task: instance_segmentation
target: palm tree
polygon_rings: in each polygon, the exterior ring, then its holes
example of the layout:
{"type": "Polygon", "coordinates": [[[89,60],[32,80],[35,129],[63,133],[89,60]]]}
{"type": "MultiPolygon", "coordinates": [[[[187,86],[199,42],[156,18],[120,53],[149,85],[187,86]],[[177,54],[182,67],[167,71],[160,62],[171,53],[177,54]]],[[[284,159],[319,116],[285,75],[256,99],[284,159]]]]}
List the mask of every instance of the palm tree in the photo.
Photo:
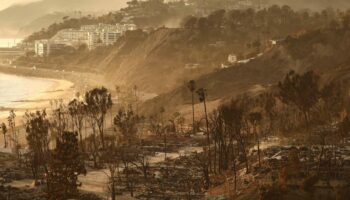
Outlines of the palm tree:
{"type": "Polygon", "coordinates": [[[253,125],[254,133],[255,136],[257,140],[258,154],[258,159],[259,167],[261,167],[261,161],[260,157],[261,159],[260,152],[260,141],[259,136],[257,131],[257,127],[260,123],[262,119],[262,117],[261,113],[257,112],[254,112],[249,114],[249,120],[252,125],[253,125]]]}
{"type": "Polygon", "coordinates": [[[138,89],[137,85],[134,85],[133,89],[135,98],[135,107],[136,113],[138,116],[138,96],[137,95],[138,89]]]}
{"type": "Polygon", "coordinates": [[[192,133],[195,134],[195,123],[194,108],[194,94],[196,87],[195,81],[193,80],[192,80],[188,82],[187,86],[192,95],[192,116],[193,120],[192,127],[192,133]]]}
{"type": "Polygon", "coordinates": [[[210,144],[210,139],[209,128],[209,124],[207,110],[206,101],[207,93],[206,89],[202,88],[200,88],[196,91],[197,95],[198,93],[199,101],[203,103],[204,107],[205,116],[206,124],[207,143],[208,149],[208,153],[209,165],[211,169],[210,155],[211,157],[210,144]]]}
{"type": "Polygon", "coordinates": [[[15,148],[18,144],[17,137],[15,129],[16,125],[15,119],[16,117],[15,111],[13,110],[11,110],[7,119],[8,119],[8,124],[11,129],[12,135],[12,137],[10,141],[10,147],[11,145],[11,140],[13,141],[15,148]]]}
{"type": "Polygon", "coordinates": [[[5,123],[2,123],[1,126],[2,133],[4,138],[4,148],[7,148],[7,142],[6,138],[7,128],[5,123]]]}

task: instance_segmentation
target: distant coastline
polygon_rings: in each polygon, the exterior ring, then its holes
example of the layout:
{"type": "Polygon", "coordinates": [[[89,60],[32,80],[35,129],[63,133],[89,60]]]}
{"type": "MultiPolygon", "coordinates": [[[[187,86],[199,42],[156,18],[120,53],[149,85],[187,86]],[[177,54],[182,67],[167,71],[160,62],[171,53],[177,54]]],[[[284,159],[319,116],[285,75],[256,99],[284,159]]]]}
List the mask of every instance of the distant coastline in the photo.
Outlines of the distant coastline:
{"type": "MultiPolygon", "coordinates": [[[[55,82],[55,86],[51,88],[43,94],[38,96],[34,95],[31,99],[22,99],[16,102],[21,103],[21,105],[15,108],[19,113],[20,116],[27,110],[46,108],[48,105],[49,100],[56,99],[64,99],[68,97],[71,98],[78,92],[82,93],[89,88],[103,86],[104,84],[103,80],[103,76],[95,73],[65,71],[61,71],[45,68],[34,69],[28,67],[4,65],[0,65],[0,73],[4,74],[34,78],[50,79],[55,82]]],[[[4,112],[8,111],[13,108],[4,107],[0,107],[0,119],[4,119],[4,112]]]]}
{"type": "Polygon", "coordinates": [[[29,67],[17,66],[4,65],[0,65],[0,73],[14,75],[30,77],[45,78],[51,79],[66,80],[71,82],[75,84],[75,87],[81,89],[86,87],[99,86],[103,84],[103,76],[95,73],[85,72],[60,71],[47,68],[40,68],[34,69],[29,67]]]}

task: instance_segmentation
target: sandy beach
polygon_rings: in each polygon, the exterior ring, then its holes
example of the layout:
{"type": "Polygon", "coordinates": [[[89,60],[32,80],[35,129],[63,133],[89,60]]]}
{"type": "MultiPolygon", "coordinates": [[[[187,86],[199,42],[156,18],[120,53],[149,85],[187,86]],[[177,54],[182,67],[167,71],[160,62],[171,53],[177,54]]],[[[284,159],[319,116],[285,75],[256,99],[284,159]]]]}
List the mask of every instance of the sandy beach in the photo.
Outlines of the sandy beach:
{"type": "MultiPolygon", "coordinates": [[[[51,108],[50,101],[58,99],[63,99],[64,102],[68,101],[74,96],[75,92],[74,83],[66,80],[50,79],[45,79],[45,81],[49,81],[51,85],[48,89],[35,95],[29,97],[29,98],[17,101],[9,108],[0,108],[0,123],[8,124],[7,118],[11,109],[15,110],[16,118],[16,128],[18,132],[18,137],[20,144],[25,145],[25,131],[23,128],[24,121],[23,117],[27,111],[32,112],[39,110],[46,109],[50,111],[51,108]]],[[[4,142],[2,137],[0,137],[0,152],[6,152],[11,149],[2,149],[4,142]]],[[[32,79],[44,79],[42,78],[29,78],[32,79]]]]}
{"type": "Polygon", "coordinates": [[[83,92],[91,87],[95,87],[103,85],[103,78],[101,75],[94,73],[75,72],[71,71],[62,71],[47,69],[42,68],[34,70],[30,68],[26,67],[2,66],[0,64],[0,73],[5,74],[19,76],[37,80],[42,80],[49,81],[51,86],[43,92],[33,95],[28,98],[19,100],[14,103],[15,106],[0,108],[0,122],[8,116],[8,112],[12,109],[16,109],[17,116],[22,116],[26,110],[31,111],[50,107],[50,101],[55,100],[64,99],[62,100],[67,101],[74,97],[77,92],[83,92]]]}
{"type": "MultiPolygon", "coordinates": [[[[84,93],[85,91],[94,87],[99,87],[104,85],[104,77],[97,73],[67,71],[54,70],[45,68],[38,68],[35,70],[27,67],[13,66],[6,66],[0,65],[0,74],[13,75],[27,78],[35,80],[44,80],[50,82],[50,87],[45,89],[46,90],[16,102],[9,107],[1,108],[0,106],[0,123],[8,124],[7,118],[11,109],[16,110],[16,123],[19,133],[19,140],[21,144],[25,145],[25,131],[22,126],[24,124],[23,117],[26,111],[34,111],[46,108],[49,112],[51,108],[50,101],[63,99],[62,100],[66,103],[74,97],[77,92],[84,93]]],[[[3,145],[3,138],[0,136],[0,149],[3,145]]]]}
{"type": "Polygon", "coordinates": [[[46,90],[42,92],[33,95],[26,99],[23,99],[13,102],[13,106],[12,104],[11,107],[0,108],[0,121],[2,121],[8,116],[8,112],[12,109],[16,111],[17,117],[22,117],[26,111],[33,111],[51,107],[50,106],[50,101],[57,99],[62,99],[65,101],[70,99],[74,96],[75,92],[74,83],[66,80],[52,79],[39,78],[35,77],[30,77],[30,79],[36,80],[41,79],[50,82],[50,87],[46,90]]]}

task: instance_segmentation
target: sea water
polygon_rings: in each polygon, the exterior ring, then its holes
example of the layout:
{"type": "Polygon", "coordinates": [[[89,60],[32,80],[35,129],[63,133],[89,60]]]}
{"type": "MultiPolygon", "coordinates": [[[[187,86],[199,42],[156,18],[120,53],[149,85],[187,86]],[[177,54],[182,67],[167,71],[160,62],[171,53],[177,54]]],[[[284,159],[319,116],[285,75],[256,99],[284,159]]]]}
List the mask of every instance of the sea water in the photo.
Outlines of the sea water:
{"type": "Polygon", "coordinates": [[[34,97],[40,95],[47,91],[53,86],[54,82],[50,80],[35,78],[25,77],[12,75],[2,74],[0,72],[0,107],[10,107],[26,102],[30,101],[34,97]]]}
{"type": "Polygon", "coordinates": [[[0,48],[9,48],[14,47],[21,42],[22,42],[22,39],[14,38],[0,38],[0,48]]]}

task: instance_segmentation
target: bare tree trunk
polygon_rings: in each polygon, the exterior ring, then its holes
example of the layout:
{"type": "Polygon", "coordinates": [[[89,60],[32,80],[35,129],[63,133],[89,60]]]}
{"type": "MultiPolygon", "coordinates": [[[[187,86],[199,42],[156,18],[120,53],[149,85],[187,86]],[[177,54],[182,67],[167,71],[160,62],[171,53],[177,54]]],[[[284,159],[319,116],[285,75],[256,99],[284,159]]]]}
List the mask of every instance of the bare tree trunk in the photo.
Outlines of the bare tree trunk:
{"type": "Polygon", "coordinates": [[[103,118],[99,124],[98,122],[98,127],[101,141],[102,147],[104,150],[105,148],[104,133],[104,120],[103,118]]]}
{"type": "Polygon", "coordinates": [[[85,148],[83,142],[82,130],[80,128],[79,130],[80,144],[82,152],[85,153],[85,148]]]}
{"type": "Polygon", "coordinates": [[[164,160],[166,163],[167,151],[167,130],[165,130],[164,135],[164,160]]]}
{"type": "Polygon", "coordinates": [[[236,193],[237,189],[237,172],[236,165],[236,161],[234,158],[233,162],[233,166],[234,178],[234,190],[236,193]]]}
{"type": "Polygon", "coordinates": [[[249,173],[249,169],[248,158],[247,153],[245,147],[245,145],[243,145],[243,147],[242,151],[244,156],[246,169],[246,173],[248,174],[249,173]]]}
{"type": "Polygon", "coordinates": [[[322,144],[321,151],[319,156],[318,165],[318,174],[320,174],[321,167],[323,154],[324,154],[324,147],[322,144]]]}
{"type": "Polygon", "coordinates": [[[210,138],[209,127],[209,123],[207,111],[206,100],[205,98],[203,102],[204,103],[204,107],[206,122],[207,139],[208,151],[209,167],[210,171],[212,171],[211,156],[210,138]]]}
{"type": "Polygon", "coordinates": [[[95,128],[93,124],[92,127],[93,131],[92,135],[93,133],[92,137],[93,143],[94,146],[92,151],[94,152],[92,152],[94,164],[94,168],[97,168],[98,167],[97,160],[97,153],[98,149],[96,141],[95,128]]]}
{"type": "Polygon", "coordinates": [[[254,124],[254,130],[257,140],[258,154],[258,159],[259,169],[261,166],[261,155],[260,152],[261,154],[260,149],[260,139],[256,129],[256,127],[254,124]]]}
{"type": "Polygon", "coordinates": [[[115,200],[116,198],[115,199],[116,194],[115,187],[115,172],[114,174],[113,170],[111,170],[111,200],[115,200]]]}
{"type": "Polygon", "coordinates": [[[214,145],[214,164],[213,162],[214,166],[214,172],[216,173],[217,168],[216,163],[217,165],[217,154],[216,156],[217,152],[217,143],[215,140],[214,145]]]}
{"type": "Polygon", "coordinates": [[[258,137],[258,157],[259,167],[261,167],[261,158],[260,145],[260,141],[258,137]]]}
{"type": "Polygon", "coordinates": [[[303,111],[304,116],[306,125],[307,133],[308,131],[308,136],[311,137],[311,134],[309,130],[309,125],[308,116],[308,112],[307,111],[303,111]]]}
{"type": "Polygon", "coordinates": [[[4,140],[4,148],[7,148],[7,143],[6,136],[7,135],[3,134],[4,140]]]}
{"type": "Polygon", "coordinates": [[[193,118],[192,123],[192,133],[194,136],[195,132],[195,120],[194,105],[194,92],[192,92],[192,120],[193,118]]]}

